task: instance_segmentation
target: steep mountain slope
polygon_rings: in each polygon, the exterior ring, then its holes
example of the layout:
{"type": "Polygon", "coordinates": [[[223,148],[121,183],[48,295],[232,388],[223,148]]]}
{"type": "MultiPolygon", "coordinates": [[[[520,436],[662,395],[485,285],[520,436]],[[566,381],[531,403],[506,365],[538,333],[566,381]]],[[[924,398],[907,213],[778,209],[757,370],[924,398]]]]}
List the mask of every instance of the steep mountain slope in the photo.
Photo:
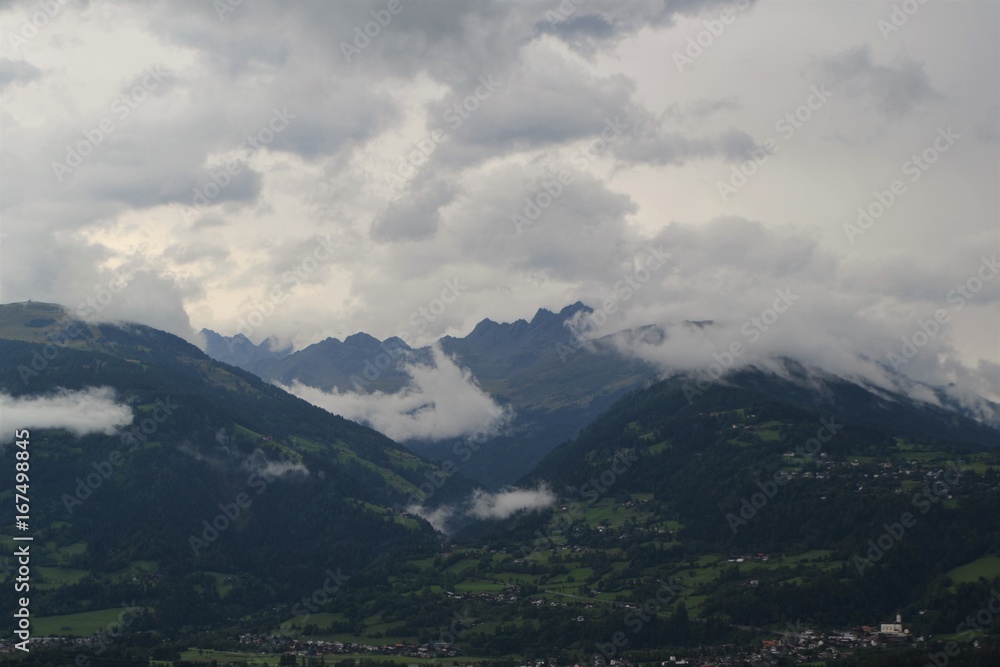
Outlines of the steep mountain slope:
{"type": "MultiPolygon", "coordinates": [[[[556,444],[570,437],[623,394],[654,375],[654,369],[643,362],[621,356],[608,341],[595,341],[583,346],[574,340],[565,323],[579,313],[592,310],[578,302],[555,313],[541,308],[531,320],[503,324],[484,319],[464,338],[445,336],[438,343],[443,351],[474,376],[480,387],[498,403],[512,410],[514,416],[502,432],[483,442],[467,443],[461,438],[434,441],[414,439],[404,444],[432,459],[452,461],[463,474],[489,486],[500,486],[525,473],[556,444]]],[[[295,381],[328,391],[396,392],[410,385],[409,364],[432,364],[431,348],[413,349],[398,337],[380,341],[362,332],[341,340],[329,338],[280,359],[269,350],[238,337],[228,339],[208,331],[211,341],[209,353],[242,366],[270,381],[290,384],[295,381]]]]}
{"type": "Polygon", "coordinates": [[[621,355],[608,340],[598,340],[582,345],[573,338],[565,323],[579,312],[590,312],[589,308],[578,302],[556,313],[541,308],[530,322],[497,323],[490,320],[481,321],[465,338],[445,337],[440,340],[441,348],[461,365],[470,369],[481,387],[496,400],[514,410],[515,417],[502,434],[476,447],[455,441],[409,443],[415,450],[437,459],[469,457],[460,469],[475,479],[496,485],[511,482],[533,466],[558,443],[572,436],[630,389],[653,377],[656,370],[643,362],[621,355]]]}
{"type": "MultiPolygon", "coordinates": [[[[776,575],[754,569],[755,584],[747,588],[747,575],[721,578],[701,610],[704,615],[723,613],[738,623],[755,625],[809,617],[832,623],[858,622],[863,615],[887,614],[896,605],[934,607],[950,596],[941,592],[942,573],[985,556],[1000,556],[1000,531],[993,519],[1000,510],[1000,432],[953,413],[892,395],[880,397],[833,377],[810,385],[749,369],[709,387],[691,401],[688,380],[677,377],[629,394],[572,440],[554,449],[521,484],[549,483],[559,493],[585,507],[601,499],[648,499],[646,507],[622,518],[626,536],[665,530],[688,553],[823,553],[828,564],[811,573],[776,575]]],[[[614,539],[629,540],[617,530],[614,539]]]]}
{"type": "MultiPolygon", "coordinates": [[[[751,369],[691,392],[691,380],[680,376],[628,393],[571,440],[557,447],[519,485],[524,495],[544,484],[533,507],[501,522],[484,520],[490,506],[477,496],[450,506],[451,543],[418,547],[377,560],[365,573],[365,588],[343,590],[334,604],[351,620],[350,631],[369,639],[388,629],[400,640],[455,635],[465,656],[559,656],[558,664],[625,657],[637,664],[658,664],[674,656],[739,655],[731,664],[761,664],[761,640],[791,645],[795,657],[777,662],[774,651],[765,654],[772,664],[815,663],[858,658],[895,646],[915,666],[953,637],[959,624],[982,609],[1000,584],[1000,433],[954,413],[883,391],[877,392],[790,365],[783,377],[751,369]],[[865,627],[890,619],[901,609],[908,636],[889,638],[865,627]]],[[[998,650],[985,631],[964,634],[963,654],[998,650]],[[974,651],[970,640],[984,640],[974,651]]],[[[318,629],[320,636],[341,637],[347,624],[336,618],[318,629]]]]}
{"type": "Polygon", "coordinates": [[[595,397],[614,393],[632,386],[652,372],[651,368],[639,362],[625,359],[615,352],[608,342],[595,341],[584,346],[576,342],[566,323],[579,312],[591,312],[590,308],[578,302],[556,313],[541,308],[530,322],[519,320],[513,323],[497,323],[487,319],[482,321],[465,338],[445,337],[440,340],[441,348],[473,371],[481,386],[491,394],[511,403],[516,409],[541,408],[552,410],[589,404],[595,397]]]}
{"type": "MultiPolygon", "coordinates": [[[[193,624],[220,625],[268,611],[266,625],[289,615],[294,602],[323,583],[329,569],[351,573],[388,549],[435,539],[428,524],[397,514],[391,508],[419,496],[418,488],[438,469],[379,433],[319,409],[242,370],[216,362],[180,338],[140,325],[85,324],[73,321],[59,305],[31,303],[0,305],[0,391],[13,399],[110,386],[135,419],[121,434],[76,436],[62,429],[31,429],[31,517],[39,563],[54,568],[53,579],[33,596],[35,607],[47,614],[85,612],[133,600],[152,611],[142,623],[163,631],[193,624]],[[58,570],[68,568],[74,575],[59,577],[58,570]]],[[[0,480],[0,497],[13,504],[13,474],[0,480]]],[[[469,486],[457,476],[438,495],[467,492],[469,486]]],[[[5,586],[0,604],[12,604],[13,588],[5,586]]]]}
{"type": "MultiPolygon", "coordinates": [[[[111,385],[137,418],[124,437],[32,429],[32,527],[39,555],[34,605],[52,615],[113,609],[124,600],[142,610],[131,624],[133,646],[165,645],[163,657],[191,646],[231,647],[246,632],[264,649],[275,632],[365,644],[454,641],[466,656],[560,656],[560,664],[602,653],[660,663],[679,649],[753,642],[798,621],[829,628],[877,622],[901,609],[914,634],[949,633],[1000,584],[1000,433],[955,413],[790,366],[785,378],[749,369],[692,393],[689,379],[680,376],[628,392],[573,439],[558,445],[520,485],[548,484],[557,500],[502,522],[478,520],[444,541],[424,524],[386,509],[407,499],[435,470],[416,456],[370,430],[314,408],[243,371],[215,362],[176,337],[146,327],[75,324],[57,307],[41,304],[0,306],[0,370],[4,393],[22,396],[111,385]],[[330,582],[336,589],[305,612],[299,602],[330,582]]],[[[462,352],[471,358],[492,346],[504,350],[475,360],[499,396],[505,375],[547,374],[545,316],[537,324],[485,325],[462,352]]],[[[447,509],[469,507],[469,486],[455,475],[433,495],[447,509]]],[[[77,615],[39,619],[55,632],[77,632],[77,615]]],[[[0,482],[0,498],[13,503],[10,478],[0,482]]],[[[11,587],[5,586],[0,603],[13,605],[11,587]]]]}

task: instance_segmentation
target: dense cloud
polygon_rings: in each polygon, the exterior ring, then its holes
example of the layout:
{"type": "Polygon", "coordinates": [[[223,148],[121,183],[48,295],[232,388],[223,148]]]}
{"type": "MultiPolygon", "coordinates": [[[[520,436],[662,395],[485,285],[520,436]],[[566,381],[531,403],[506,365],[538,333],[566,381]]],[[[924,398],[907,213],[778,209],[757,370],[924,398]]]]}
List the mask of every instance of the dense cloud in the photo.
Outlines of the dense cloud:
{"type": "Polygon", "coordinates": [[[820,73],[831,86],[842,89],[845,93],[854,97],[866,98],[873,104],[874,109],[885,115],[889,120],[896,121],[916,110],[920,105],[942,98],[932,88],[928,74],[920,63],[907,60],[894,67],[873,63],[870,47],[859,47],[828,58],[822,64],[820,73]]]}
{"type": "MultiPolygon", "coordinates": [[[[622,340],[623,347],[667,369],[704,367],[733,342],[749,343],[739,362],[767,363],[776,353],[811,360],[841,374],[884,382],[880,368],[940,309],[948,322],[898,369],[915,379],[1000,398],[997,374],[1000,280],[976,277],[998,249],[997,202],[1000,75],[996,2],[926,3],[897,30],[885,31],[892,7],[883,3],[772,3],[648,0],[533,3],[414,0],[388,14],[384,0],[366,2],[68,3],[37,27],[33,1],[1,4],[0,80],[4,93],[0,154],[2,299],[58,301],[92,319],[139,320],[197,341],[201,327],[299,346],[360,331],[421,345],[447,334],[464,335],[483,317],[506,322],[582,300],[598,309],[614,296],[618,305],[594,334],[653,323],[669,332],[661,345],[622,340]],[[741,327],[770,306],[781,288],[800,298],[752,343],[741,327]],[[635,272],[651,248],[662,247],[672,258],[628,298],[614,286],[635,272]],[[448,281],[462,285],[459,296],[434,318],[417,315],[437,299],[448,281]],[[709,319],[717,326],[691,329],[684,321],[709,319]]],[[[351,395],[320,397],[347,414],[379,421],[406,438],[467,432],[470,424],[436,406],[433,397],[470,384],[446,364],[435,371],[415,370],[415,390],[363,409],[351,395]]],[[[491,401],[477,390],[468,392],[475,420],[491,416],[491,401]]]]}
{"type": "Polygon", "coordinates": [[[36,67],[25,61],[2,58],[0,61],[0,90],[4,90],[9,86],[28,83],[40,77],[42,72],[36,67]]]}
{"type": "Polygon", "coordinates": [[[119,402],[113,389],[106,387],[93,387],[77,391],[62,390],[51,395],[14,397],[0,393],[0,430],[7,435],[22,429],[65,429],[78,436],[94,433],[113,435],[121,427],[131,424],[133,419],[132,408],[119,402]]]}
{"type": "Polygon", "coordinates": [[[500,520],[505,519],[519,512],[530,512],[543,510],[555,504],[556,497],[546,485],[541,484],[533,489],[508,488],[495,493],[477,489],[462,503],[444,505],[432,508],[419,505],[412,505],[406,510],[425,519],[437,530],[447,533],[452,529],[455,523],[470,519],[481,520],[500,520]]]}
{"type": "Polygon", "coordinates": [[[436,440],[465,436],[480,432],[493,436],[510,417],[509,412],[481,390],[467,370],[460,367],[439,349],[435,347],[433,365],[412,364],[406,368],[412,380],[409,386],[395,394],[341,391],[327,392],[295,382],[287,390],[312,404],[350,419],[365,423],[395,440],[402,442],[415,439],[436,440]]]}
{"type": "MultiPolygon", "coordinates": [[[[926,399],[926,389],[912,383],[899,384],[898,372],[934,386],[957,385],[950,390],[959,398],[975,392],[989,397],[996,394],[995,364],[984,361],[976,371],[963,366],[948,326],[966,310],[995,302],[1000,294],[1000,266],[996,252],[982,258],[976,272],[942,271],[937,284],[956,286],[935,307],[905,306],[886,300],[888,286],[884,281],[852,286],[850,263],[822,249],[811,236],[790,230],[768,229],[760,223],[726,216],[697,227],[668,225],[647,248],[638,251],[617,282],[597,287],[586,301],[596,306],[593,314],[582,314],[572,324],[579,340],[617,334],[613,339],[621,351],[656,364],[666,375],[684,371],[709,378],[750,365],[783,372],[782,359],[789,359],[854,381],[870,383],[926,399]],[[651,324],[658,325],[661,335],[637,335],[630,332],[651,324]],[[971,279],[981,275],[989,278],[982,282],[971,279]]],[[[920,294],[913,294],[914,304],[921,304],[920,294]]]]}
{"type": "Polygon", "coordinates": [[[555,502],[555,496],[547,487],[541,486],[536,489],[514,489],[493,493],[477,490],[472,497],[472,508],[467,512],[470,516],[480,519],[505,519],[514,514],[521,511],[534,511],[547,508],[555,502]]]}

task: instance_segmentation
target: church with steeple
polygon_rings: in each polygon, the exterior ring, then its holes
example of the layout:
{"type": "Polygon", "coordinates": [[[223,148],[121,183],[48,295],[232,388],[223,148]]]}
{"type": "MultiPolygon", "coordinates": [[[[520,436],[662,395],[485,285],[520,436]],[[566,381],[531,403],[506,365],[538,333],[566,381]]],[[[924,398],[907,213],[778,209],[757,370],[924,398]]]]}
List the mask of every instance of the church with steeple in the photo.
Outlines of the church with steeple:
{"type": "Polygon", "coordinates": [[[893,623],[880,623],[880,634],[891,636],[903,636],[908,633],[903,628],[901,615],[901,611],[897,611],[897,614],[893,623]]]}

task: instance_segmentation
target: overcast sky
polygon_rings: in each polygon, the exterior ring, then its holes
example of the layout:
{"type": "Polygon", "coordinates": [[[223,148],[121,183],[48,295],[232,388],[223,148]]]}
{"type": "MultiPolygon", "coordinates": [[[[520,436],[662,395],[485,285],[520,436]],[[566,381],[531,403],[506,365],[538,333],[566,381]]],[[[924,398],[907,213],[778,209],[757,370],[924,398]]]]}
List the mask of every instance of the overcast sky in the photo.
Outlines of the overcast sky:
{"type": "Polygon", "coordinates": [[[52,2],[0,2],[2,301],[41,300],[60,302],[89,317],[135,319],[194,339],[201,327],[303,345],[360,331],[422,345],[444,334],[464,335],[482,318],[510,321],[578,301],[614,312],[586,325],[604,333],[647,323],[714,320],[713,334],[677,326],[671,345],[634,350],[664,364],[698,365],[739,341],[756,356],[788,353],[850,374],[916,340],[915,353],[900,369],[915,377],[1000,397],[1000,269],[991,263],[1000,249],[1000,71],[1000,4],[993,2],[626,1],[602,2],[257,2],[52,2]],[[775,305],[777,289],[790,296],[781,315],[753,338],[743,326],[775,305]],[[877,213],[858,226],[858,207],[877,213]]]}

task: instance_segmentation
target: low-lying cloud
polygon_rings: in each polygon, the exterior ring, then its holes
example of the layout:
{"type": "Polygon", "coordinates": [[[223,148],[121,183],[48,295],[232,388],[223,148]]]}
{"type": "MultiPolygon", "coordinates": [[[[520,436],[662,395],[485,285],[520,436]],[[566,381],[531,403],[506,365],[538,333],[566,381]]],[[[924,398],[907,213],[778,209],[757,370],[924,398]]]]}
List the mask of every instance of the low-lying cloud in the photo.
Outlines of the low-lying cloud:
{"type": "Polygon", "coordinates": [[[828,252],[815,235],[795,229],[771,229],[755,221],[727,215],[697,226],[680,223],[668,224],[634,259],[636,265],[652,256],[651,248],[668,257],[663,262],[624,267],[621,281],[590,286],[582,301],[599,307],[593,314],[580,314],[569,326],[578,341],[606,337],[621,352],[653,364],[666,375],[689,373],[711,380],[748,365],[782,374],[788,358],[816,370],[862,384],[876,386],[927,401],[927,385],[939,387],[978,414],[990,411],[973,394],[996,400],[1000,397],[1000,384],[992,364],[963,353],[963,342],[977,339],[968,333],[974,320],[997,322],[995,305],[1000,297],[1000,280],[994,253],[985,255],[973,245],[939,251],[949,262],[935,262],[923,271],[934,276],[915,285],[893,284],[878,273],[863,272],[857,263],[828,252]]]}
{"type": "Polygon", "coordinates": [[[475,490],[467,501],[459,504],[428,508],[418,505],[408,506],[407,511],[426,519],[436,530],[446,533],[450,532],[450,524],[464,518],[470,518],[480,520],[503,520],[519,512],[540,511],[553,505],[556,500],[555,494],[543,483],[532,489],[511,488],[495,493],[479,489],[475,490]]]}
{"type": "Polygon", "coordinates": [[[517,512],[524,510],[531,511],[547,508],[555,502],[555,496],[546,486],[540,486],[535,489],[513,489],[496,493],[486,492],[480,489],[475,491],[472,498],[472,508],[468,511],[468,515],[481,519],[505,519],[517,512]]]}
{"type": "Polygon", "coordinates": [[[283,389],[317,406],[346,418],[365,423],[396,441],[421,440],[437,440],[465,436],[487,429],[490,435],[497,431],[509,418],[508,410],[498,404],[480,388],[469,371],[460,367],[439,349],[434,348],[434,365],[413,364],[405,369],[412,379],[410,385],[398,393],[375,392],[370,394],[338,391],[328,392],[296,382],[283,389]]]}
{"type": "Polygon", "coordinates": [[[247,459],[244,465],[262,477],[269,481],[276,478],[280,478],[290,474],[299,474],[307,476],[311,473],[306,465],[300,462],[284,461],[276,461],[268,460],[266,456],[261,450],[256,450],[252,456],[247,459]]]}
{"type": "Polygon", "coordinates": [[[412,505],[406,508],[407,512],[417,515],[426,520],[434,528],[440,532],[447,534],[449,531],[448,524],[456,514],[456,510],[454,506],[445,506],[434,508],[426,508],[420,505],[412,505]]]}
{"type": "Polygon", "coordinates": [[[112,435],[121,427],[132,423],[133,417],[131,408],[117,400],[114,389],[108,387],[92,387],[79,391],[60,390],[53,394],[42,396],[15,397],[0,393],[0,433],[10,438],[15,430],[28,428],[47,429],[63,428],[78,436],[93,433],[112,435]]]}

